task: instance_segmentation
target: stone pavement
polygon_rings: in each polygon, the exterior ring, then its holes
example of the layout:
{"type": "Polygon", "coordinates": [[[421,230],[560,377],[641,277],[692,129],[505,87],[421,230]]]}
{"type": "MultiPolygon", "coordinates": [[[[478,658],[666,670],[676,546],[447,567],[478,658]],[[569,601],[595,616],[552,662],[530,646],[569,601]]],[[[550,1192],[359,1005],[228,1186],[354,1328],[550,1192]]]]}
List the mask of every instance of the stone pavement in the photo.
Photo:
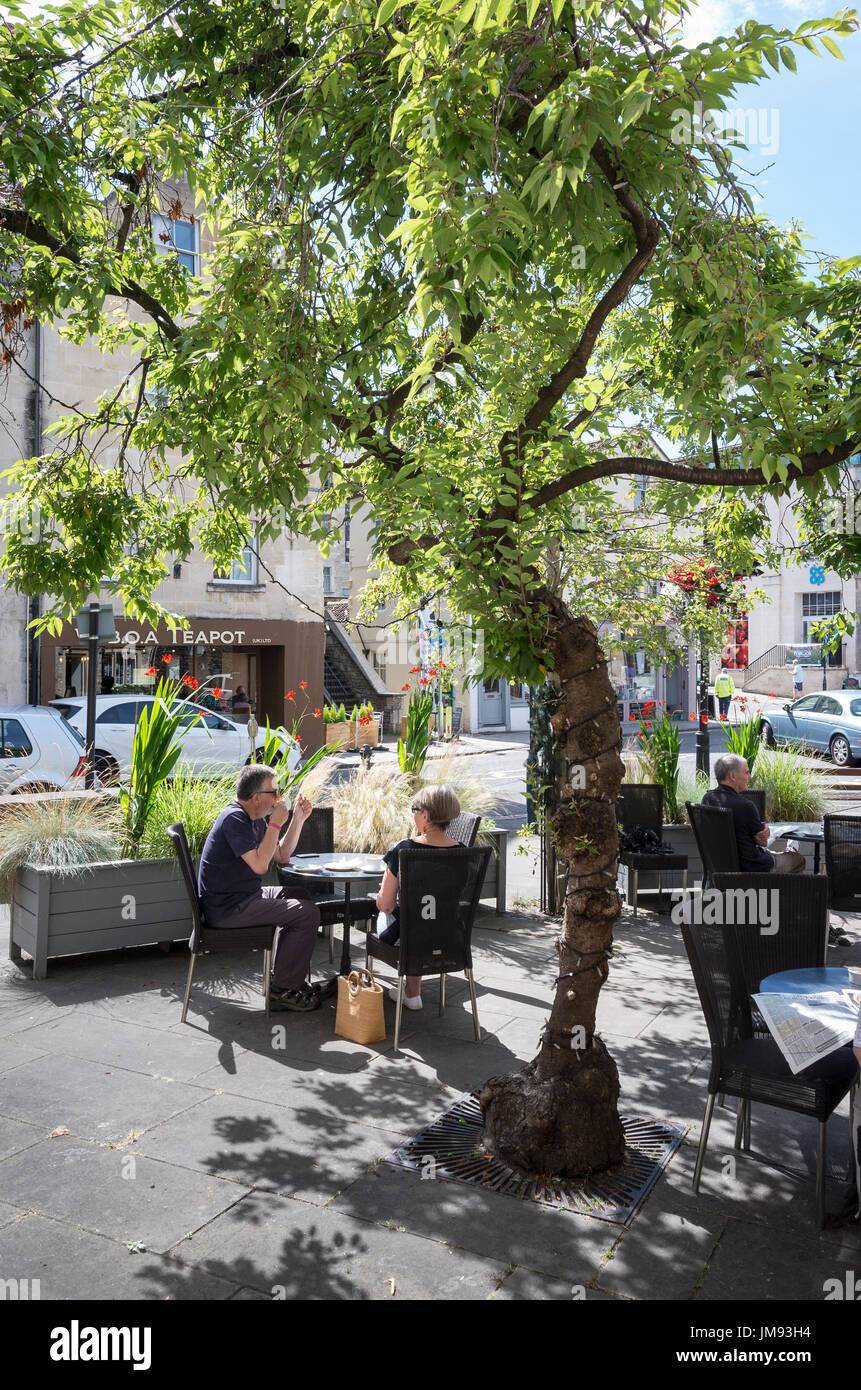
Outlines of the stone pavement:
{"type": "MultiPolygon", "coordinates": [[[[203,957],[197,968],[188,1025],[179,1022],[186,970],[185,953],[148,950],[54,962],[42,983],[4,959],[0,974],[0,1279],[39,1279],[42,1300],[114,1299],[563,1300],[823,1300],[825,1281],[859,1269],[859,1228],[818,1232],[814,1218],[815,1122],[754,1106],[751,1155],[733,1153],[733,1103],[715,1113],[701,1194],[694,1197],[690,1183],[709,1070],[706,1033],[679,934],[668,918],[645,911],[620,923],[611,977],[602,993],[599,1024],[621,1072],[623,1111],[689,1125],[687,1137],[629,1228],[392,1168],[380,1161],[467,1089],[533,1056],[554,973],[554,923],[533,913],[481,910],[475,940],[482,1043],[474,1044],[465,984],[452,976],[445,1016],[437,1017],[438,985],[427,983],[425,1011],[406,1015],[401,1056],[388,1043],[361,1047],[333,1036],[334,1004],[311,1015],[274,1014],[267,1024],[260,1007],[260,955],[203,957]]],[[[835,1174],[846,1168],[848,1129],[845,1106],[829,1124],[829,1158],[835,1174]]],[[[861,964],[861,945],[839,954],[839,962],[861,964]]],[[[327,967],[322,942],[315,955],[318,973],[327,967]]]]}

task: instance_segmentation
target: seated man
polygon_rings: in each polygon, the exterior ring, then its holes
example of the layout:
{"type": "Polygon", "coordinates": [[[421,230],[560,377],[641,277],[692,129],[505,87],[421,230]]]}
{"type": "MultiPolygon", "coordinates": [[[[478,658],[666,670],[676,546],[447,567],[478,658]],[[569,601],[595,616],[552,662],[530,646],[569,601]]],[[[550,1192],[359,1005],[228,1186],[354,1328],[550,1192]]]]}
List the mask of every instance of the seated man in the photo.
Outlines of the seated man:
{"type": "Polygon", "coordinates": [[[320,916],[314,902],[292,896],[289,889],[260,885],[273,857],[278,864],[288,862],[312,806],[303,796],[298,797],[283,841],[278,841],[290,807],[279,797],[276,772],[270,767],[253,764],[244,767],[237,778],[236,799],[219,815],[205,843],[199,867],[199,892],[208,927],[221,928],[276,924],[270,1002],[274,1008],[303,1012],[320,1007],[320,992],[306,983],[320,916]]]}
{"type": "Polygon", "coordinates": [[[718,787],[706,793],[702,801],[703,806],[730,810],[733,815],[740,870],[744,872],[764,872],[793,873],[802,872],[805,866],[804,856],[800,853],[795,842],[790,842],[786,852],[777,852],[766,849],[771,830],[760,819],[755,804],[740,794],[747,789],[751,775],[746,759],[734,754],[725,754],[716,760],[715,771],[718,787]]]}

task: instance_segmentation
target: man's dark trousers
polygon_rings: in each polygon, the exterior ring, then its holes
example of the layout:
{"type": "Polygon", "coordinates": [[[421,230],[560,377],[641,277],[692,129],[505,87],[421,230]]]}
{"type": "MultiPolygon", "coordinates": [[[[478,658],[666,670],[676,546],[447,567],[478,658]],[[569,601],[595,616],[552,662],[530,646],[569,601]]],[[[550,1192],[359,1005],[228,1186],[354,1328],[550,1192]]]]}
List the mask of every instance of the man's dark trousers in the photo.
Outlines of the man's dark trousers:
{"type": "Polygon", "coordinates": [[[303,989],[310,970],[311,957],[320,921],[320,914],[316,905],[307,899],[290,896],[290,890],[272,886],[262,887],[260,897],[254,899],[228,918],[207,924],[217,929],[261,925],[276,924],[272,978],[272,986],[278,992],[303,989]]]}

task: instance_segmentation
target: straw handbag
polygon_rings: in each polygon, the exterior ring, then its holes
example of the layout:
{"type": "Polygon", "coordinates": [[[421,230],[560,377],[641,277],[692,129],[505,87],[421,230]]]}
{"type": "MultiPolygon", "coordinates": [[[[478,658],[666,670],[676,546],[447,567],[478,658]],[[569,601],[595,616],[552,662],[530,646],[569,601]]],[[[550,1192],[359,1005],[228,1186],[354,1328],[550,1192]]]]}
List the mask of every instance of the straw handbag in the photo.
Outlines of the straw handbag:
{"type": "Polygon", "coordinates": [[[351,972],[348,977],[338,977],[338,998],[335,1027],[335,1034],[361,1044],[375,1043],[386,1040],[383,1001],[383,990],[368,970],[363,968],[351,972]]]}

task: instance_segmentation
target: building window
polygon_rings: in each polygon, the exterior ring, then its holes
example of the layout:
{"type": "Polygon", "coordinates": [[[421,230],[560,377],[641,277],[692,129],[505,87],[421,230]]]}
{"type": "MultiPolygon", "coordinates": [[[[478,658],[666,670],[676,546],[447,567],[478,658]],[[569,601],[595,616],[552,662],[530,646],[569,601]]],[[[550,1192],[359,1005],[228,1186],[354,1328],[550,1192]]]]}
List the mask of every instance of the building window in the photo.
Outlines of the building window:
{"type": "Polygon", "coordinates": [[[835,615],[842,610],[842,594],[840,590],[820,592],[802,593],[802,641],[806,643],[814,640],[810,635],[810,629],[813,624],[821,619],[835,615]]]}
{"type": "Polygon", "coordinates": [[[332,595],[332,571],[330,566],[323,566],[323,591],[325,595],[332,595]]]}
{"type": "Polygon", "coordinates": [[[220,571],[214,571],[213,578],[213,583],[256,585],[258,581],[258,570],[256,550],[249,544],[244,547],[237,558],[233,560],[230,566],[220,571]]]}
{"type": "Polygon", "coordinates": [[[188,273],[194,275],[198,273],[198,248],[197,225],[185,219],[172,219],[162,214],[154,214],[153,219],[153,233],[157,251],[162,254],[175,254],[181,267],[188,273]]]}

